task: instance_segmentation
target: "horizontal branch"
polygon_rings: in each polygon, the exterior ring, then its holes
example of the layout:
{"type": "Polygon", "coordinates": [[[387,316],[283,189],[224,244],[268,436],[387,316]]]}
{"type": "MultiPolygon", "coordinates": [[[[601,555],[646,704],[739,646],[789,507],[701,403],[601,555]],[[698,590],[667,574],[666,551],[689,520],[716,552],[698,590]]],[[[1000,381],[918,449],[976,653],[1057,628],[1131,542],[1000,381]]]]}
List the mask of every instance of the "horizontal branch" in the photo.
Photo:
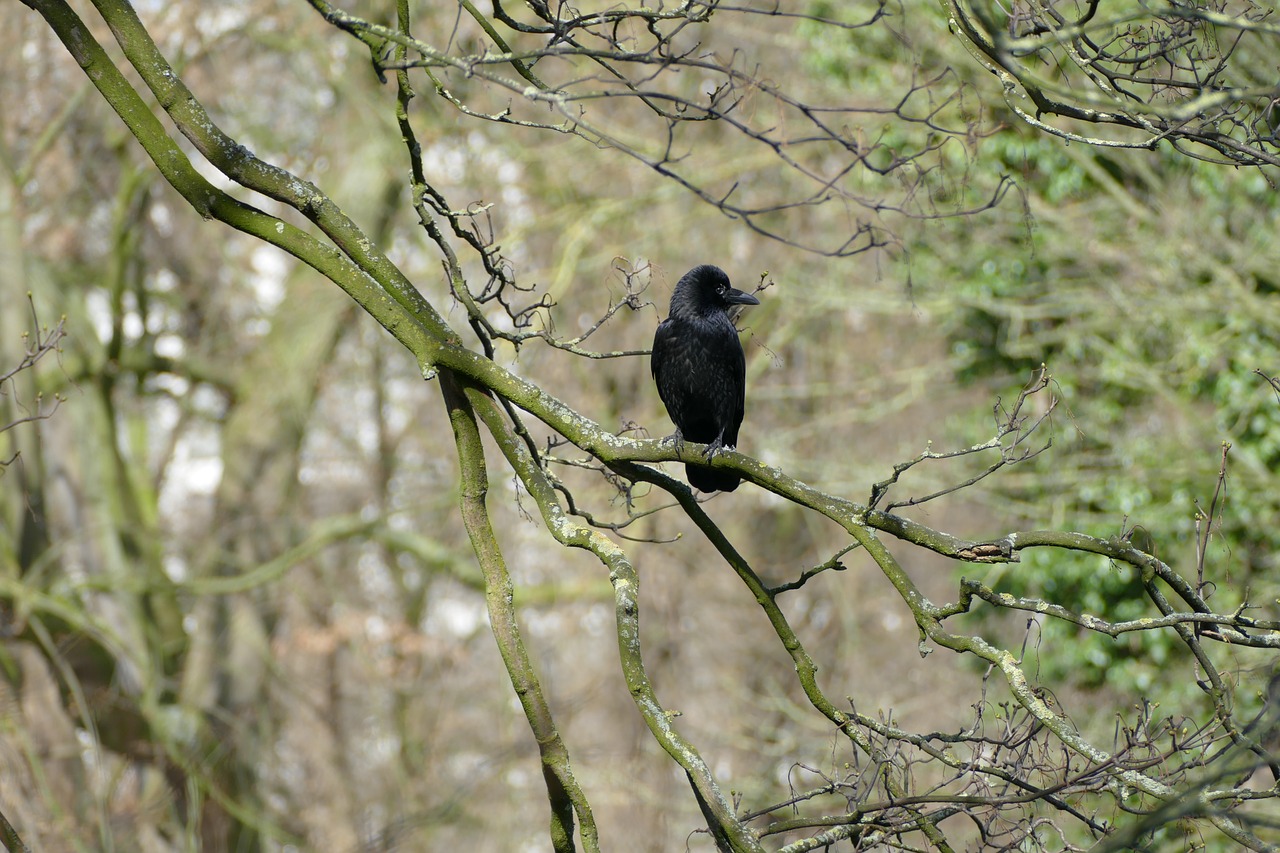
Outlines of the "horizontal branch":
{"type": "Polygon", "coordinates": [[[967,613],[972,598],[977,597],[998,607],[1041,613],[1114,638],[1126,633],[1151,630],[1189,624],[1216,625],[1233,629],[1220,637],[1225,642],[1235,645],[1280,649],[1280,633],[1275,633],[1263,636],[1252,636],[1243,632],[1246,628],[1280,632],[1280,622],[1276,620],[1256,620],[1236,614],[1196,613],[1175,613],[1158,617],[1149,617],[1119,622],[1112,622],[1087,614],[1078,614],[1060,605],[1033,598],[1017,597],[1004,593],[998,593],[977,581],[962,579],[959,605],[967,613]]]}

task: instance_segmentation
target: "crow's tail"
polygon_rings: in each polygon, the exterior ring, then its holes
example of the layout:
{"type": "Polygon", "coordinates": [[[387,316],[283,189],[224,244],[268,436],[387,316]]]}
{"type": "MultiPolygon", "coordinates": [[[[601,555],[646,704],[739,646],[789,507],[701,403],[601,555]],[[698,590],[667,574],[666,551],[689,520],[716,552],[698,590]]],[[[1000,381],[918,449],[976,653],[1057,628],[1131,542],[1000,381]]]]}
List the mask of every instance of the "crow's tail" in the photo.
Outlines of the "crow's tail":
{"type": "Polygon", "coordinates": [[[733,491],[739,486],[741,479],[737,474],[730,472],[717,470],[687,463],[686,470],[689,485],[703,492],[726,491],[733,491]]]}

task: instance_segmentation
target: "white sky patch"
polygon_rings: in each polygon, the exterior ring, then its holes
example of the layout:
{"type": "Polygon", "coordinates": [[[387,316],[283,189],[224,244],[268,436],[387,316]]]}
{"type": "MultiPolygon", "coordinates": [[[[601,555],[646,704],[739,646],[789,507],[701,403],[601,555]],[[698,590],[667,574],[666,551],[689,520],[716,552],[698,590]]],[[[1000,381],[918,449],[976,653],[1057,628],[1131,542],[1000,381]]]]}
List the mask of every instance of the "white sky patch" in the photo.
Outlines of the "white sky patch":
{"type": "Polygon", "coordinates": [[[252,337],[263,337],[269,333],[271,328],[270,321],[265,318],[249,318],[243,322],[242,327],[243,331],[248,335],[252,337]]]}
{"type": "Polygon", "coordinates": [[[156,354],[162,357],[176,359],[182,358],[186,352],[185,342],[180,336],[173,334],[161,334],[155,339],[154,348],[156,354]]]}
{"type": "MultiPolygon", "coordinates": [[[[163,571],[170,580],[175,583],[181,583],[187,580],[189,576],[189,569],[185,560],[180,555],[174,554],[164,556],[163,563],[163,571]]],[[[195,626],[195,617],[191,617],[192,621],[191,629],[193,630],[195,626]]],[[[184,628],[186,627],[184,619],[184,628]]]]}
{"type": "MultiPolygon", "coordinates": [[[[434,173],[442,175],[447,181],[456,183],[462,181],[466,174],[466,148],[447,142],[430,145],[423,152],[424,161],[430,162],[434,173]]],[[[471,139],[479,141],[475,144],[483,145],[483,137],[476,133],[471,139]]]]}
{"type": "Polygon", "coordinates": [[[565,618],[559,612],[540,612],[533,609],[524,614],[527,632],[530,636],[543,637],[553,637],[558,635],[566,628],[565,618]]]}
{"type": "Polygon", "coordinates": [[[141,338],[145,330],[145,328],[142,318],[136,310],[126,309],[121,321],[121,327],[126,341],[131,343],[136,341],[141,338]]]}
{"type": "Polygon", "coordinates": [[[261,245],[253,250],[250,261],[253,274],[250,281],[259,306],[264,313],[269,313],[275,310],[284,299],[285,291],[284,281],[290,267],[285,254],[271,246],[261,245]]]}
{"type": "Polygon", "coordinates": [[[382,416],[392,434],[404,431],[410,425],[414,412],[412,406],[401,402],[414,400],[417,389],[422,384],[419,380],[415,385],[396,377],[391,377],[387,382],[387,390],[382,416]]]}
{"type": "Polygon", "coordinates": [[[891,610],[887,610],[881,616],[881,624],[886,632],[891,632],[895,631],[902,625],[903,621],[900,615],[891,610]]]}
{"type": "Polygon", "coordinates": [[[158,203],[150,207],[149,216],[152,224],[160,235],[165,236],[169,236],[172,232],[172,213],[169,207],[162,203],[158,203]]]}
{"type": "Polygon", "coordinates": [[[580,625],[583,630],[592,636],[601,636],[613,623],[613,614],[612,609],[602,604],[593,604],[581,618],[580,625]]]}
{"type": "Polygon", "coordinates": [[[468,637],[485,624],[487,616],[481,602],[441,596],[433,599],[428,608],[425,620],[425,629],[428,634],[438,635],[445,633],[461,638],[468,637]]]}
{"type": "Polygon", "coordinates": [[[366,455],[372,455],[378,448],[379,434],[378,425],[371,418],[363,418],[357,423],[355,435],[358,445],[366,455]]]}
{"type": "Polygon", "coordinates": [[[198,14],[196,20],[196,29],[207,39],[213,39],[232,31],[243,28],[247,20],[249,12],[246,7],[234,4],[212,4],[207,8],[198,14]]]}
{"type": "Polygon", "coordinates": [[[177,469],[175,479],[182,483],[190,493],[207,495],[212,494],[218,486],[223,472],[223,461],[215,456],[197,456],[180,453],[177,461],[177,469]]]}
{"type": "Polygon", "coordinates": [[[216,433],[211,430],[195,432],[183,437],[176,443],[159,499],[160,511],[166,515],[175,516],[183,512],[192,498],[209,496],[218,488],[223,472],[223,463],[218,452],[219,441],[216,433]]]}
{"type": "Polygon", "coordinates": [[[162,268],[155,273],[152,283],[152,288],[156,291],[166,293],[174,291],[179,283],[178,277],[175,272],[167,268],[162,268]]]}
{"type": "Polygon", "coordinates": [[[391,632],[385,619],[378,615],[369,615],[364,622],[364,626],[366,635],[371,642],[378,643],[386,643],[391,637],[391,632]]]}
{"type": "MultiPolygon", "coordinates": [[[[225,415],[226,405],[223,396],[216,390],[208,386],[201,385],[195,388],[191,397],[192,404],[196,411],[214,418],[220,418],[225,415]]],[[[215,446],[211,452],[216,456],[220,456],[219,448],[215,446]]]]}
{"type": "Polygon", "coordinates": [[[476,751],[456,751],[444,760],[448,769],[456,778],[469,780],[483,774],[488,760],[484,754],[476,751]]]}
{"type": "MultiPolygon", "coordinates": [[[[391,576],[376,549],[367,544],[361,551],[357,560],[357,571],[361,586],[372,599],[385,599],[395,595],[396,588],[391,576]]],[[[373,633],[369,634],[370,638],[377,641],[373,633]]],[[[370,633],[374,630],[371,626],[366,626],[370,633]]],[[[375,620],[380,620],[380,617],[370,617],[375,620]]]]}
{"type": "Polygon", "coordinates": [[[194,148],[184,147],[184,151],[188,156],[192,165],[198,173],[218,189],[229,191],[238,186],[234,181],[229,178],[215,166],[210,163],[194,148]]]}
{"type": "MultiPolygon", "coordinates": [[[[176,427],[181,417],[181,408],[175,400],[160,396],[156,396],[152,410],[156,433],[164,434],[169,432],[176,427]]],[[[171,376],[166,373],[166,377],[171,376]]]]}
{"type": "Polygon", "coordinates": [[[541,839],[530,838],[524,841],[519,849],[519,853],[546,853],[552,849],[549,844],[541,839]]]}
{"type": "Polygon", "coordinates": [[[358,445],[365,454],[372,455],[377,451],[379,440],[379,426],[376,420],[368,415],[370,407],[365,400],[358,399],[368,395],[358,393],[357,398],[359,404],[358,413],[358,420],[355,427],[355,435],[358,445]]]}

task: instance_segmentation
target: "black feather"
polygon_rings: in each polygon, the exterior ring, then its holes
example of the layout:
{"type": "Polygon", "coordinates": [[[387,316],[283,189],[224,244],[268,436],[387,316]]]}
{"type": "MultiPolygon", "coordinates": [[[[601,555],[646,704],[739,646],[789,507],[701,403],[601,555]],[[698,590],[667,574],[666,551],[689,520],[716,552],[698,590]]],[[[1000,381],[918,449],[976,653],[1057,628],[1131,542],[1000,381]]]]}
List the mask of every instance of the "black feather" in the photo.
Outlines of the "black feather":
{"type": "MultiPolygon", "coordinates": [[[[716,266],[701,265],[687,272],[676,285],[667,319],[660,323],[655,336],[651,364],[659,395],[677,429],[677,439],[709,445],[708,455],[735,447],[745,407],[745,356],[729,311],[732,306],[760,304],[752,295],[733,289],[725,272],[716,266]]],[[[689,463],[685,466],[690,485],[705,492],[735,490],[741,481],[738,475],[689,463]]]]}

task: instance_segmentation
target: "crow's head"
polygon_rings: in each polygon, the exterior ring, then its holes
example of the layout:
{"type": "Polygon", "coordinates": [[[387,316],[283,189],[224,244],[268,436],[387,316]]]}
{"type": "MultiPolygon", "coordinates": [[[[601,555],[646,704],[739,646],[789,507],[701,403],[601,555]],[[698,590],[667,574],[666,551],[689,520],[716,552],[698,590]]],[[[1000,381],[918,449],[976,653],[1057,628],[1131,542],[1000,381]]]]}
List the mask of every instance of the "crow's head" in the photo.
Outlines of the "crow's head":
{"type": "Polygon", "coordinates": [[[726,273],[718,267],[711,265],[700,265],[687,272],[678,282],[672,297],[670,311],[671,316],[691,318],[721,312],[728,312],[731,307],[741,305],[757,305],[760,301],[752,295],[733,288],[726,273]]]}

